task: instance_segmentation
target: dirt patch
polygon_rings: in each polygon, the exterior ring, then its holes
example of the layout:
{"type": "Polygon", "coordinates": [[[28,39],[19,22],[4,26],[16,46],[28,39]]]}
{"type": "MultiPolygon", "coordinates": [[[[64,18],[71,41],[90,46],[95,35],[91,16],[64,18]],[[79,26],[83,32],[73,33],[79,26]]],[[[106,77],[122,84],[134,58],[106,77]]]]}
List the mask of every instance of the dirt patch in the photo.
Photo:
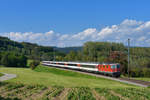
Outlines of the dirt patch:
{"type": "MultiPolygon", "coordinates": [[[[16,93],[16,91],[18,90],[22,90],[26,87],[19,87],[21,88],[16,88],[18,89],[16,90],[17,89],[8,90],[2,92],[4,93],[1,93],[1,96],[4,97],[14,97],[18,96],[19,93],[16,93]]],[[[5,88],[4,87],[4,89],[5,89],[5,88]]]]}
{"type": "Polygon", "coordinates": [[[100,96],[94,89],[92,90],[93,96],[94,96],[96,100],[106,100],[104,96],[100,96]]]}
{"type": "Polygon", "coordinates": [[[42,90],[39,92],[32,95],[31,98],[32,100],[36,100],[42,98],[42,96],[50,89],[46,89],[42,90]]]}
{"type": "Polygon", "coordinates": [[[69,88],[65,88],[61,93],[61,94],[54,99],[52,100],[65,100],[65,99],[67,96],[68,92],[70,89],[69,88]]]}
{"type": "Polygon", "coordinates": [[[115,91],[110,90],[112,91],[109,92],[115,96],[119,96],[118,97],[124,100],[130,100],[128,98],[124,97],[123,96],[119,94],[114,92],[115,91]]]}

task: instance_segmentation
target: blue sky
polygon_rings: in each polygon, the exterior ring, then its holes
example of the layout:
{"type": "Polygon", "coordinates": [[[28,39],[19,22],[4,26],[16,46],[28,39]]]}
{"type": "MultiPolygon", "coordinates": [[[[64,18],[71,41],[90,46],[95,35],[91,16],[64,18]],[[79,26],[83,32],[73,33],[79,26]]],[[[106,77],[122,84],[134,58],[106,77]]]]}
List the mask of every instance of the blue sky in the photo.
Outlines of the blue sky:
{"type": "Polygon", "coordinates": [[[25,41],[30,42],[37,43],[41,45],[48,45],[52,46],[52,45],[64,47],[62,46],[76,46],[83,45],[84,42],[89,41],[106,41],[121,42],[126,43],[126,38],[131,38],[135,46],[150,46],[150,33],[149,35],[150,30],[150,26],[145,25],[149,25],[150,15],[150,0],[0,0],[0,35],[4,36],[8,36],[12,39],[18,41],[25,41]],[[142,30],[135,30],[138,28],[143,26],[142,30]],[[136,39],[135,36],[139,36],[136,39]],[[80,43],[76,43],[77,40],[80,43]],[[120,38],[115,36],[120,36],[120,38]],[[141,40],[140,42],[137,40],[141,40]],[[121,24],[124,23],[126,24],[121,24]]]}

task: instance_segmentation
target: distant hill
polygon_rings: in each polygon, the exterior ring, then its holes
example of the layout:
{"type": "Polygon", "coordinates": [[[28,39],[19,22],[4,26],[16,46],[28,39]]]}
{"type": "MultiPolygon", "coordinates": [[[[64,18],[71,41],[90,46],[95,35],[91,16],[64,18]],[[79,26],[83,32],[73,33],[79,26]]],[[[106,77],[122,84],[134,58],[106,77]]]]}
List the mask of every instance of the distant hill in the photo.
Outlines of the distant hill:
{"type": "Polygon", "coordinates": [[[49,60],[53,59],[53,55],[54,55],[53,51],[55,51],[55,55],[58,55],[65,56],[65,54],[69,53],[71,51],[78,51],[82,50],[82,47],[66,47],[62,48],[56,47],[46,46],[42,46],[34,43],[24,42],[18,42],[8,39],[10,38],[0,36],[0,52],[10,52],[19,53],[27,56],[32,59],[33,58],[43,59],[47,60],[45,59],[49,60]]]}
{"type": "Polygon", "coordinates": [[[71,51],[81,51],[82,49],[82,47],[66,47],[62,48],[58,47],[42,46],[39,45],[34,43],[24,42],[18,42],[11,40],[10,39],[6,37],[1,37],[0,35],[0,52],[5,51],[18,51],[18,49],[20,53],[23,48],[25,51],[32,52],[32,50],[35,50],[40,52],[38,53],[42,52],[46,53],[49,52],[53,52],[53,48],[55,48],[55,51],[57,51],[65,53],[69,53],[71,51]]]}
{"type": "Polygon", "coordinates": [[[69,53],[71,51],[75,51],[75,52],[83,50],[82,49],[82,47],[67,47],[61,48],[57,47],[54,49],[60,52],[67,53],[69,53]]]}
{"type": "Polygon", "coordinates": [[[42,56],[45,55],[52,55],[53,53],[52,54],[53,50],[53,47],[47,46],[41,46],[33,43],[23,42],[18,42],[11,40],[10,39],[6,37],[1,37],[0,35],[0,52],[12,52],[22,54],[28,56],[30,58],[43,58],[41,57],[46,58],[42,56]]]}
{"type": "Polygon", "coordinates": [[[48,52],[52,52],[53,51],[53,47],[47,46],[41,46],[33,43],[23,42],[18,42],[11,40],[10,39],[6,37],[1,37],[0,35],[0,51],[16,51],[17,49],[17,51],[22,49],[26,50],[30,50],[31,51],[36,49],[37,50],[41,52],[46,52],[44,53],[48,52]]]}

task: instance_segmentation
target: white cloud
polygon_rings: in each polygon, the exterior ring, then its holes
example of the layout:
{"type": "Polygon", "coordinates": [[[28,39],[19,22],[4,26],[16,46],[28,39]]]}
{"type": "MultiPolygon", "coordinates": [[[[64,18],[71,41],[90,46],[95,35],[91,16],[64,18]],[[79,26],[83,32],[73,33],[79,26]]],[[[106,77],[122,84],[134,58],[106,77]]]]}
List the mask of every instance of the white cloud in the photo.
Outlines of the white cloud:
{"type": "Polygon", "coordinates": [[[123,26],[135,26],[140,25],[144,22],[140,21],[139,21],[126,19],[120,24],[123,26]]]}
{"type": "Polygon", "coordinates": [[[87,29],[82,32],[72,35],[72,39],[78,39],[82,40],[95,37],[95,34],[97,30],[94,28],[89,28],[87,29]]]}
{"type": "Polygon", "coordinates": [[[57,46],[61,47],[68,46],[80,46],[84,43],[88,41],[103,41],[118,42],[122,42],[126,44],[127,43],[127,39],[130,38],[131,40],[131,45],[134,46],[150,46],[150,21],[145,22],[141,21],[131,20],[127,19],[117,25],[108,26],[101,29],[102,30],[98,30],[95,28],[90,28],[86,29],[81,32],[74,34],[63,34],[57,33],[52,30],[48,31],[50,32],[40,33],[26,32],[24,33],[18,32],[0,33],[1,36],[5,36],[9,37],[14,40],[22,42],[23,41],[35,43],[37,43],[41,45],[57,46]]]}

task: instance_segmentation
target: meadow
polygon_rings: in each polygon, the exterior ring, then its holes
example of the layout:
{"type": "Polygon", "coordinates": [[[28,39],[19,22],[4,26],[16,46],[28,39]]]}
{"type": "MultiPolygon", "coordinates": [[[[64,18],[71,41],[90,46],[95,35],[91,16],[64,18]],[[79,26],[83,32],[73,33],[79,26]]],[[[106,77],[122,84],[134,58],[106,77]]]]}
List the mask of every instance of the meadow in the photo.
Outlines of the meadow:
{"type": "Polygon", "coordinates": [[[8,68],[4,67],[0,68],[0,72],[16,74],[17,76],[18,77],[7,81],[8,82],[19,82],[25,84],[36,84],[48,86],[51,85],[51,86],[55,86],[72,87],[89,87],[93,88],[100,87],[107,88],[128,87],[132,87],[132,85],[130,85],[114,81],[102,78],[100,78],[93,76],[83,74],[71,71],[66,70],[62,70],[54,68],[49,67],[45,67],[41,65],[34,70],[29,69],[31,68],[8,68]]]}
{"type": "Polygon", "coordinates": [[[0,72],[10,73],[18,75],[16,76],[18,77],[4,82],[0,82],[0,99],[5,100],[25,100],[23,99],[30,100],[150,100],[150,89],[148,88],[144,88],[136,86],[118,82],[102,78],[98,78],[94,76],[87,75],[71,71],[58,69],[50,67],[46,67],[41,65],[34,70],[32,70],[28,68],[10,68],[2,67],[0,68],[0,72]]]}

